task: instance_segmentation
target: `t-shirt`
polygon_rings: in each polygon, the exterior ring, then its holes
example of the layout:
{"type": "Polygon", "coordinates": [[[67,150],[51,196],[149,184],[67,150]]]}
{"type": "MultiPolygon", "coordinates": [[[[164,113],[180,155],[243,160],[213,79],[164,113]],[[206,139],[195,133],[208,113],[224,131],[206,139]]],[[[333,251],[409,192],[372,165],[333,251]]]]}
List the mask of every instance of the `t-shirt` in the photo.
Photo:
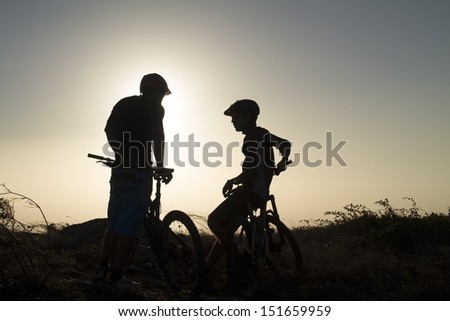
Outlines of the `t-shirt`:
{"type": "Polygon", "coordinates": [[[251,191],[255,193],[264,200],[269,196],[269,189],[275,167],[275,163],[273,147],[276,146],[275,140],[271,139],[271,134],[267,129],[260,127],[255,127],[255,129],[245,135],[242,150],[245,157],[242,166],[246,181],[244,184],[250,187],[251,191]]]}
{"type": "Polygon", "coordinates": [[[131,168],[148,169],[151,165],[151,144],[153,140],[152,133],[153,129],[159,127],[162,131],[163,127],[164,108],[160,105],[150,101],[142,96],[131,96],[122,99],[114,106],[106,124],[105,131],[110,145],[115,152],[116,166],[122,168],[131,168]]]}

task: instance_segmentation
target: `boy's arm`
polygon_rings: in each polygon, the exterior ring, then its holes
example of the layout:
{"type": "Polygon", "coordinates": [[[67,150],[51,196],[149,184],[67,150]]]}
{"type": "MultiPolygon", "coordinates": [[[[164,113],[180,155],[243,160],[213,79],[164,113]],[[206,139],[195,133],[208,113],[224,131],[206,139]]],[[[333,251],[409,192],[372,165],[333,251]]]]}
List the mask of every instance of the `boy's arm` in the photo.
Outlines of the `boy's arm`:
{"type": "Polygon", "coordinates": [[[274,172],[275,175],[279,175],[282,171],[286,170],[286,168],[289,162],[289,158],[291,151],[291,143],[287,140],[278,136],[271,134],[271,138],[270,141],[274,143],[275,143],[275,147],[279,150],[282,156],[282,158],[278,163],[274,172]]]}
{"type": "Polygon", "coordinates": [[[222,192],[225,197],[227,197],[229,196],[232,189],[233,189],[234,185],[244,184],[247,180],[246,176],[247,176],[245,172],[243,171],[242,173],[235,177],[226,181],[225,185],[223,187],[222,192]]]}

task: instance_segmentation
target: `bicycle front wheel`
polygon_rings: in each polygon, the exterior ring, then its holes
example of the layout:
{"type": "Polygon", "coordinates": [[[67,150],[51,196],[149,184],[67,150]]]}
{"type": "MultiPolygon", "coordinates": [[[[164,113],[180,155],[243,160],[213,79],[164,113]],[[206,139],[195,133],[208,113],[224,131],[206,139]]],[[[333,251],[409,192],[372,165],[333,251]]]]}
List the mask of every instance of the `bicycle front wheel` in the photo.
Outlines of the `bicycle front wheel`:
{"type": "Polygon", "coordinates": [[[168,213],[162,221],[161,228],[161,250],[162,252],[160,265],[169,284],[175,291],[194,296],[199,294],[202,287],[204,276],[204,265],[205,259],[203,243],[199,233],[193,221],[186,213],[176,210],[168,213]]]}
{"type": "Polygon", "coordinates": [[[226,263],[228,279],[232,290],[242,297],[248,299],[252,297],[256,288],[256,277],[257,267],[252,246],[251,226],[246,217],[236,217],[236,219],[231,221],[230,225],[227,231],[225,247],[226,249],[226,263]]]}
{"type": "Polygon", "coordinates": [[[294,236],[287,226],[277,218],[272,215],[267,215],[266,236],[266,265],[278,274],[278,276],[293,277],[300,275],[303,265],[301,252],[297,242],[294,236]]]}

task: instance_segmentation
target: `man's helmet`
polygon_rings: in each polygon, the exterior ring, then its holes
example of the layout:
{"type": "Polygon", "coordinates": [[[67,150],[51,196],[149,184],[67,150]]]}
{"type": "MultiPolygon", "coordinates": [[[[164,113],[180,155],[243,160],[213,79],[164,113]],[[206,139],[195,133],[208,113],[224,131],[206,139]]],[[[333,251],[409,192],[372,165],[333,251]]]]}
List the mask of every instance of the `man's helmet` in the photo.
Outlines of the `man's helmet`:
{"type": "Polygon", "coordinates": [[[168,95],[172,94],[168,87],[167,83],[163,77],[156,73],[152,73],[144,76],[143,77],[140,84],[140,93],[153,92],[162,92],[166,94],[164,95],[168,95]]]}
{"type": "Polygon", "coordinates": [[[233,114],[248,114],[254,117],[256,117],[259,115],[260,111],[258,104],[254,101],[249,99],[241,99],[243,100],[238,100],[229,107],[224,113],[226,116],[230,116],[233,114]]]}

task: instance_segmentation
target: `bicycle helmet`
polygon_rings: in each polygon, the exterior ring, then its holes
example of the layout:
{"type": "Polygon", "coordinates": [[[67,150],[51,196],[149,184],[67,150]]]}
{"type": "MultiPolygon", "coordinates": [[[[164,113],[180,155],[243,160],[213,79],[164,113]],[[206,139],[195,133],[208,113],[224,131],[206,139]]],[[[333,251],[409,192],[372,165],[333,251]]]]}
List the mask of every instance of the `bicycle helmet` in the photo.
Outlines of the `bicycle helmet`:
{"type": "Polygon", "coordinates": [[[260,112],[260,109],[258,105],[255,101],[248,99],[241,99],[243,100],[238,100],[229,107],[224,113],[226,116],[230,116],[237,113],[240,114],[248,114],[254,117],[258,116],[260,112]]]}
{"type": "Polygon", "coordinates": [[[152,73],[150,74],[144,75],[140,83],[140,93],[149,92],[164,92],[166,96],[171,94],[171,92],[168,87],[167,83],[163,77],[156,73],[152,73]]]}

